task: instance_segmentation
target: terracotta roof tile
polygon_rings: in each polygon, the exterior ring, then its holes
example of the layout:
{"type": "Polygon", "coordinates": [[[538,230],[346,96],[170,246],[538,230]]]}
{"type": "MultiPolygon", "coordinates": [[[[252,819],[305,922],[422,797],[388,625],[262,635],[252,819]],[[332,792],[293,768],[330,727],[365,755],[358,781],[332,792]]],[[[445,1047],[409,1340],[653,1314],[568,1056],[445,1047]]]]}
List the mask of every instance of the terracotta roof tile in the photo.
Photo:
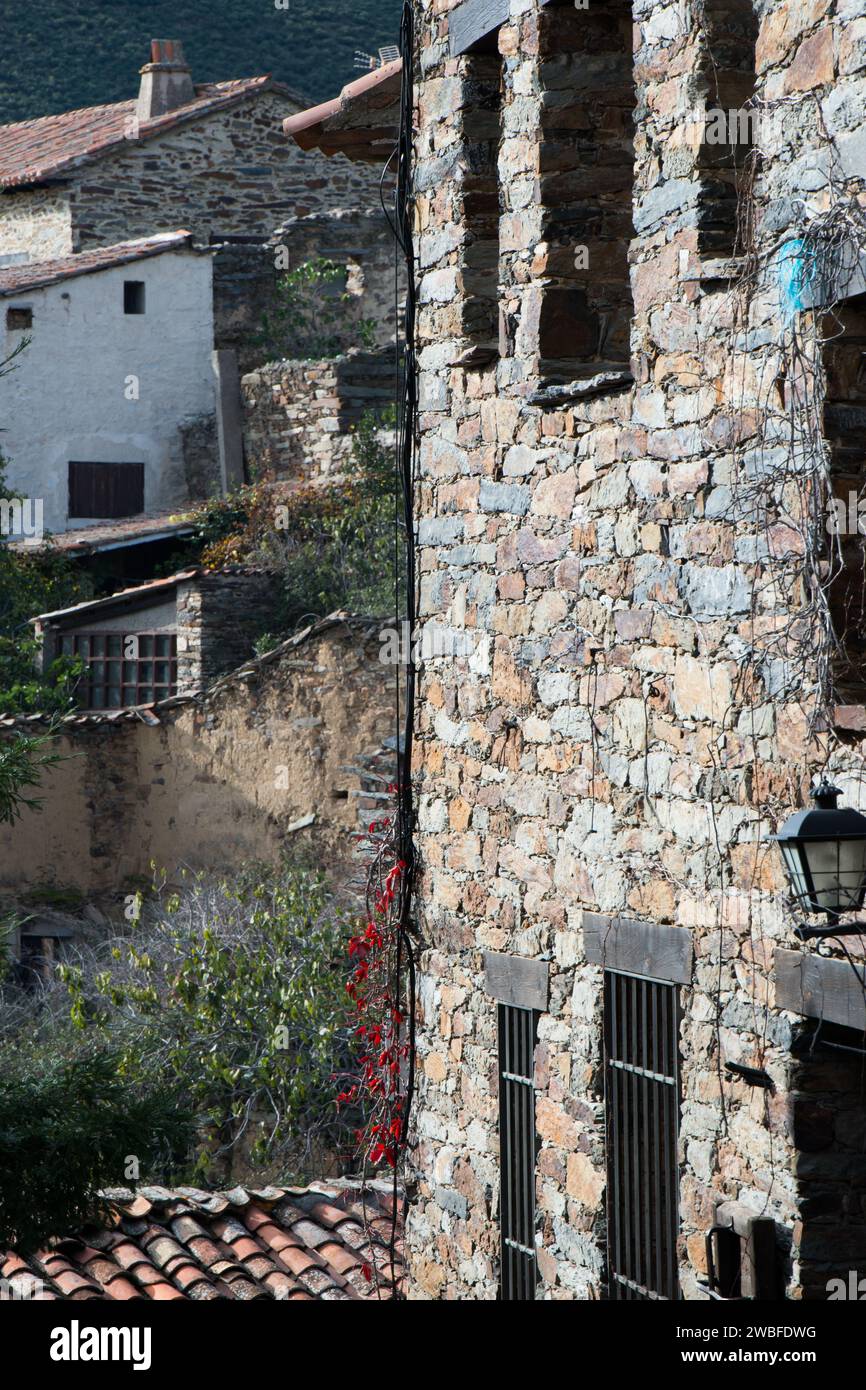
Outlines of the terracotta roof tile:
{"type": "Polygon", "coordinates": [[[103,1223],[74,1236],[58,1240],[29,1260],[0,1250],[0,1276],[18,1281],[37,1281],[37,1298],[171,1301],[226,1299],[249,1301],[264,1299],[341,1301],[392,1297],[387,1235],[375,1234],[374,1227],[390,1231],[387,1214],[392,1202],[384,1184],[359,1185],[348,1181],[306,1189],[267,1188],[253,1191],[238,1187],[227,1193],[207,1193],[194,1188],[117,1190],[103,1194],[106,1209],[103,1223]],[[361,1261],[382,1271],[377,1284],[363,1279],[361,1261]]]}
{"type": "Polygon", "coordinates": [[[184,249],[191,245],[191,233],[180,230],[99,248],[52,260],[16,265],[0,269],[0,297],[14,296],[89,274],[154,257],[166,252],[184,249]]]}
{"type": "Polygon", "coordinates": [[[271,91],[300,106],[303,99],[268,75],[196,86],[195,100],[149,122],[136,122],[136,100],[86,108],[0,127],[0,187],[13,188],[42,182],[73,170],[127,144],[140,144],[190,122],[205,118],[251,97],[271,91]]]}

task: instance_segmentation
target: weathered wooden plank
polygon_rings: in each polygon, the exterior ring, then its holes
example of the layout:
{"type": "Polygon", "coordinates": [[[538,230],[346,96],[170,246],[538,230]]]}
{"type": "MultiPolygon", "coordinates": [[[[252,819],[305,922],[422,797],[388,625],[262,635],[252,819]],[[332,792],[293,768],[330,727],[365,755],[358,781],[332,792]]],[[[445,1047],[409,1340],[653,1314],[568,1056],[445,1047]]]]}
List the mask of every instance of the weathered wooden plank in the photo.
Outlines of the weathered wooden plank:
{"type": "Polygon", "coordinates": [[[487,992],[499,1002],[515,1006],[534,1009],[545,1012],[548,1004],[549,967],[547,962],[500,953],[484,952],[485,983],[487,992]]]}
{"type": "Polygon", "coordinates": [[[685,929],[584,912],[583,918],[584,946],[587,960],[604,968],[636,974],[673,983],[688,984],[691,980],[693,945],[691,933],[685,929]]]}
{"type": "Polygon", "coordinates": [[[481,40],[492,33],[508,20],[510,7],[509,0],[462,0],[461,4],[451,11],[449,17],[449,43],[451,56],[456,56],[466,52],[481,40]]]}
{"type": "Polygon", "coordinates": [[[862,1031],[866,1028],[866,1002],[863,983],[864,967],[858,966],[859,980],[849,962],[819,956],[810,951],[803,952],[777,949],[775,955],[776,1001],[778,1006],[798,1013],[862,1031]]]}

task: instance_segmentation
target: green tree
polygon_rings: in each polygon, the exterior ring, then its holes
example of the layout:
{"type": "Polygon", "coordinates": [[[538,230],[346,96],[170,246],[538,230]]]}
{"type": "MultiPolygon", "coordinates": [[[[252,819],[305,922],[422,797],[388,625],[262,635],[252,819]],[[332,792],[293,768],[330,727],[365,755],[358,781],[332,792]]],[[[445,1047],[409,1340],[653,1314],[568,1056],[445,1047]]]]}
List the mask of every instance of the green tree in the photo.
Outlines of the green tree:
{"type": "Polygon", "coordinates": [[[0,1248],[32,1253],[50,1237],[69,1235],[100,1214],[100,1189],[127,1184],[135,1164],[153,1181],[167,1178],[188,1153],[193,1135],[189,1117],[179,1108],[177,1097],[164,1083],[134,1090],[122,1076],[120,1056],[107,1047],[65,1043],[57,1034],[32,1038],[6,1036],[0,1044],[0,1248]]]}
{"type": "Polygon", "coordinates": [[[62,760],[62,755],[55,751],[49,751],[53,732],[38,736],[15,734],[6,742],[0,742],[0,823],[13,823],[25,808],[36,809],[41,805],[41,799],[28,794],[30,789],[37,787],[40,783],[42,770],[55,765],[62,760]]]}
{"type": "Polygon", "coordinates": [[[148,902],[138,899],[139,915],[127,935],[82,963],[61,968],[70,997],[72,1020],[84,1035],[100,1034],[120,1048],[122,1075],[139,1087],[159,1076],[178,1091],[203,1128],[197,1171],[230,1180],[240,1161],[284,1177],[306,1172],[327,1155],[348,1147],[349,1119],[336,1111],[334,1075],[349,1066],[351,1046],[343,964],[346,933],[341,915],[319,874],[285,864],[280,867],[250,866],[233,879],[216,882],[202,874],[190,876],[179,893],[162,889],[148,902]]]}

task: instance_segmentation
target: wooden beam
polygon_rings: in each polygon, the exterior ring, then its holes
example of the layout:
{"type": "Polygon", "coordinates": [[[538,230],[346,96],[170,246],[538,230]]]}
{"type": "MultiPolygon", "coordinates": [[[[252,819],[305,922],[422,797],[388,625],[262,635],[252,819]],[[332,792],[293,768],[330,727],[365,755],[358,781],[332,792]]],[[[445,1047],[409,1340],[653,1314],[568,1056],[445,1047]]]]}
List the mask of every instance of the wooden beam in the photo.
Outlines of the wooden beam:
{"type": "Polygon", "coordinates": [[[608,969],[640,975],[673,983],[687,984],[691,982],[693,947],[691,932],[685,929],[584,912],[583,920],[585,959],[608,969]]]}
{"type": "Polygon", "coordinates": [[[549,967],[548,962],[500,953],[484,952],[485,987],[488,993],[499,1002],[515,1006],[533,1009],[544,1012],[548,1007],[549,967]]]}
{"type": "Polygon", "coordinates": [[[822,957],[809,950],[805,952],[777,949],[775,956],[776,1004],[808,1017],[817,1018],[862,1032],[866,1029],[866,998],[863,981],[866,966],[857,965],[859,980],[848,961],[822,957]]]}
{"type": "Polygon", "coordinates": [[[471,50],[475,45],[495,32],[509,17],[510,5],[509,0],[464,0],[449,13],[449,44],[451,57],[471,50]]]}

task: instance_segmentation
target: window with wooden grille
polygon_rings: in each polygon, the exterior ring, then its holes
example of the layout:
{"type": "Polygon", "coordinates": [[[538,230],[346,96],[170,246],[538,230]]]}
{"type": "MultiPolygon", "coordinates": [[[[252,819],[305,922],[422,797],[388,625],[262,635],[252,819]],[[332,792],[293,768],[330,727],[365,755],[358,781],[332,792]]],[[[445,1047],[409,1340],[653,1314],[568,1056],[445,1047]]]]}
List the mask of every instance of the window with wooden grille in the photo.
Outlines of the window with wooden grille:
{"type": "Polygon", "coordinates": [[[535,1194],[536,1148],[534,1086],[533,1082],[537,1016],[534,1010],[499,1003],[499,1063],[501,1180],[500,1197],[501,1260],[500,1299],[508,1301],[534,1301],[537,1280],[535,1233],[535,1194]]]}
{"type": "Polygon", "coordinates": [[[156,633],[65,633],[60,642],[61,655],[80,657],[87,666],[77,692],[79,707],[87,709],[116,709],[154,702],[177,694],[177,640],[175,635],[156,633]]]}
{"type": "Polygon", "coordinates": [[[679,1020],[678,988],[673,984],[608,970],[604,978],[605,1046],[605,1091],[607,1130],[608,1256],[610,1295],[613,1300],[676,1300],[679,1296],[676,1242],[679,1228],[679,1171],[677,1150],[680,1100],[678,1042],[679,1020]]]}
{"type": "Polygon", "coordinates": [[[144,511],[144,463],[70,461],[68,467],[68,517],[73,518],[112,519],[136,515],[144,511]]]}

